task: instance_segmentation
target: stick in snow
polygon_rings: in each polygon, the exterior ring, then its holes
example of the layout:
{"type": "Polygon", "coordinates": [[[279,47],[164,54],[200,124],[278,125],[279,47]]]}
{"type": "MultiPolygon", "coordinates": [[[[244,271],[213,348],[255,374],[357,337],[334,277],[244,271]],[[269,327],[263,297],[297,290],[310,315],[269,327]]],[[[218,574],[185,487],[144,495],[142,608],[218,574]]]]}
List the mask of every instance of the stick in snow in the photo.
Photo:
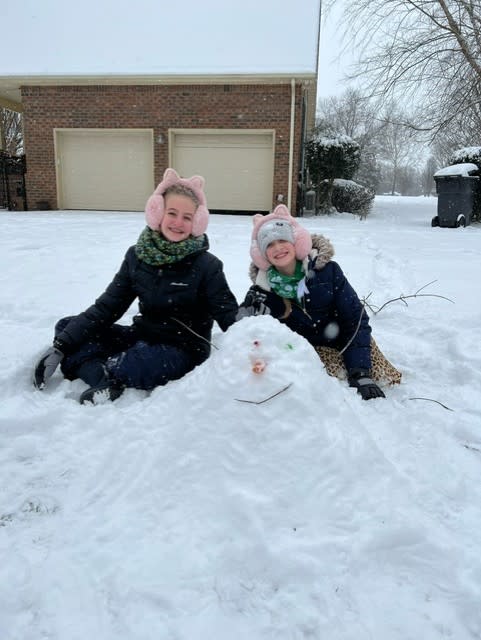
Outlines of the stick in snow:
{"type": "Polygon", "coordinates": [[[447,410],[451,411],[455,411],[442,403],[436,400],[428,398],[420,397],[413,397],[411,398],[407,398],[410,400],[422,400],[434,402],[438,404],[447,410]]]}
{"type": "Polygon", "coordinates": [[[289,383],[289,384],[277,392],[270,396],[262,400],[258,401],[242,399],[235,398],[235,400],[240,401],[238,402],[250,403],[258,405],[262,404],[270,400],[284,392],[292,386],[292,383],[289,383]]]}

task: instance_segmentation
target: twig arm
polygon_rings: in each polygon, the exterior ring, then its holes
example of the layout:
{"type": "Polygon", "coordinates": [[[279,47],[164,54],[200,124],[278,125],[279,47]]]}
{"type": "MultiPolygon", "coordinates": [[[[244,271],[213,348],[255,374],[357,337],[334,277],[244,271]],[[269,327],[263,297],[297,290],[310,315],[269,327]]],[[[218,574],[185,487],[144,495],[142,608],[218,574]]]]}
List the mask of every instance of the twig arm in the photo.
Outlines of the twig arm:
{"type": "Polygon", "coordinates": [[[289,383],[289,384],[280,390],[268,397],[262,400],[258,401],[249,400],[245,399],[240,399],[236,398],[234,399],[240,402],[249,403],[259,405],[264,403],[270,400],[284,392],[292,386],[292,383],[289,383]]]}

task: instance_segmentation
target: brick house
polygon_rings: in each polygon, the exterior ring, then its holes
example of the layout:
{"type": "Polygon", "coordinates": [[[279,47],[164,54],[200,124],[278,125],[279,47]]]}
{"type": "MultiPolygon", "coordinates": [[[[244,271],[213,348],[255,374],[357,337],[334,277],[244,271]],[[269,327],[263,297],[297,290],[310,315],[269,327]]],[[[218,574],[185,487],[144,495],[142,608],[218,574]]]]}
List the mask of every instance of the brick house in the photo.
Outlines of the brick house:
{"type": "MultiPolygon", "coordinates": [[[[304,25],[296,25],[294,2],[285,17],[294,36],[294,41],[274,39],[265,43],[273,58],[266,61],[264,52],[233,48],[235,73],[221,73],[212,60],[218,60],[218,50],[214,46],[209,60],[208,41],[201,53],[208,58],[195,67],[193,55],[187,52],[185,68],[193,65],[195,73],[178,72],[166,65],[154,73],[142,60],[147,60],[150,52],[139,49],[137,68],[131,69],[131,58],[120,59],[116,68],[127,69],[129,73],[99,73],[95,68],[95,56],[71,60],[55,74],[24,73],[33,60],[27,58],[10,74],[0,65],[0,105],[23,111],[25,148],[27,163],[26,185],[29,209],[142,210],[146,200],[168,165],[183,175],[201,174],[205,176],[210,210],[246,213],[268,211],[279,201],[286,203],[295,214],[298,178],[303,171],[303,142],[314,123],[317,76],[317,57],[320,7],[318,0],[304,0],[316,24],[310,19],[307,34],[310,43],[305,52],[297,53],[295,33],[304,34],[304,25]],[[83,63],[85,71],[82,75],[67,73],[72,68],[83,63]],[[256,55],[262,56],[262,64],[252,64],[256,55]]],[[[269,21],[280,19],[278,8],[276,14],[268,14],[269,21]]],[[[266,5],[278,6],[271,0],[263,0],[266,5]]],[[[207,5],[214,5],[218,0],[207,0],[207,5]]],[[[107,60],[108,70],[115,67],[107,60]]],[[[54,64],[53,58],[44,64],[54,64]]]]}

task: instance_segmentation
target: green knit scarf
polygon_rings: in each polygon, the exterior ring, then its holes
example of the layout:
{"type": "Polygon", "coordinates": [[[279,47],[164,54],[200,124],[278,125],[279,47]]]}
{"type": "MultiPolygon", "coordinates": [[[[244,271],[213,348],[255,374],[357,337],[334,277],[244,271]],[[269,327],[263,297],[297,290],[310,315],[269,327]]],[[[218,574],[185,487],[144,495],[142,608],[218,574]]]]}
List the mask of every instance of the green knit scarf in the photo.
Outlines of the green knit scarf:
{"type": "Polygon", "coordinates": [[[160,233],[149,228],[145,227],[139,237],[135,246],[135,251],[138,258],[144,262],[152,266],[160,266],[166,264],[171,264],[179,261],[189,255],[198,251],[204,247],[206,242],[205,235],[197,237],[190,236],[186,239],[178,242],[173,242],[166,239],[160,233]]]}
{"type": "Polygon", "coordinates": [[[291,299],[301,298],[304,291],[304,287],[301,288],[302,292],[301,295],[297,295],[300,289],[299,284],[305,276],[302,268],[302,264],[300,261],[296,261],[296,267],[293,276],[285,275],[277,271],[273,266],[269,267],[267,274],[268,281],[272,290],[281,297],[291,299]]]}

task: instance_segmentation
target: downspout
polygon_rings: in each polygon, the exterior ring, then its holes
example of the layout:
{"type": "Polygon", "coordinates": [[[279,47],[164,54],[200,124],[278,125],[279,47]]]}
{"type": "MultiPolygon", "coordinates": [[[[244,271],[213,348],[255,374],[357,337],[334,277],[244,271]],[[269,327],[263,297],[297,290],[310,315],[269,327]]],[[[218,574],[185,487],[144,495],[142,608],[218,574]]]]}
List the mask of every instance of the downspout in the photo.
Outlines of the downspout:
{"type": "Polygon", "coordinates": [[[0,117],[0,151],[6,150],[6,134],[3,125],[3,118],[1,114],[0,117]]]}
{"type": "Polygon", "coordinates": [[[288,181],[288,201],[287,206],[290,212],[291,209],[292,193],[293,165],[294,137],[295,119],[295,80],[294,77],[291,81],[291,111],[290,126],[289,149],[288,181]]]}

